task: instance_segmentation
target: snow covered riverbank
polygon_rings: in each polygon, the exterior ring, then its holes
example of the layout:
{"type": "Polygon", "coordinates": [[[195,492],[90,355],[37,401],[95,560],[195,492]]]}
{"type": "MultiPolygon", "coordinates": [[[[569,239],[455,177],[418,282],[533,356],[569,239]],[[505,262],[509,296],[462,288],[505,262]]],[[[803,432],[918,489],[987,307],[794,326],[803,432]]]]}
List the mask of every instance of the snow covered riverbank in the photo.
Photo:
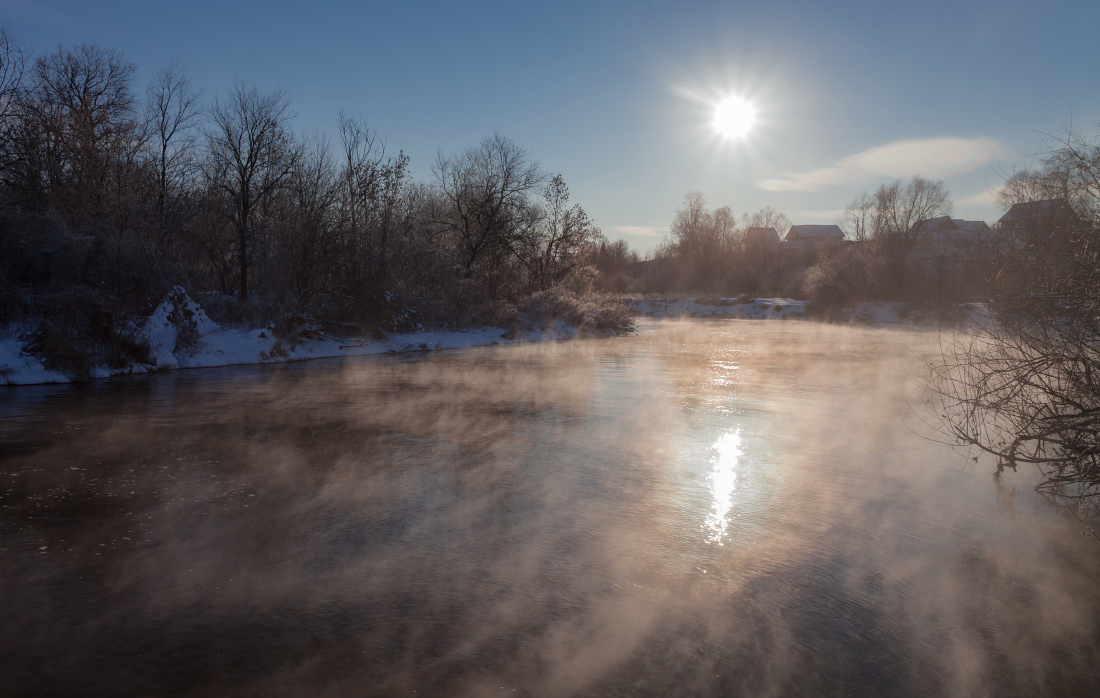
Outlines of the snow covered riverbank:
{"type": "MultiPolygon", "coordinates": [[[[201,348],[194,353],[159,351],[157,365],[136,365],[122,369],[95,368],[92,372],[92,378],[103,378],[161,370],[294,361],[322,358],[451,349],[550,339],[568,339],[576,328],[561,328],[555,331],[528,333],[508,339],[500,328],[487,327],[475,330],[451,331],[426,331],[390,336],[382,340],[327,338],[303,341],[290,348],[268,330],[255,330],[244,332],[230,328],[221,328],[205,336],[201,348]]],[[[46,369],[38,359],[23,353],[24,342],[14,339],[0,340],[0,385],[25,385],[72,382],[69,376],[46,369]]]]}
{"type": "MultiPolygon", "coordinates": [[[[208,317],[205,311],[181,290],[174,290],[146,321],[143,329],[151,348],[150,363],[117,368],[95,367],[89,373],[90,378],[105,378],[162,370],[295,361],[322,358],[453,349],[530,341],[571,339],[579,333],[577,326],[561,323],[538,329],[488,327],[460,330],[427,330],[387,336],[383,339],[349,338],[319,335],[291,342],[276,335],[271,329],[243,329],[221,326],[208,317]]],[[[682,317],[774,320],[807,318],[806,301],[782,298],[763,298],[748,300],[714,298],[700,299],[647,298],[627,300],[627,304],[638,315],[661,318],[682,317]]],[[[25,343],[18,338],[0,339],[0,386],[72,382],[71,376],[47,368],[40,359],[25,353],[25,343]]],[[[831,311],[821,320],[878,324],[920,323],[935,321],[942,311],[916,309],[905,303],[877,302],[831,311]]]]}
{"type": "Polygon", "coordinates": [[[642,315],[656,317],[721,317],[759,319],[782,319],[792,317],[803,317],[805,313],[805,301],[780,298],[763,298],[743,301],[733,298],[714,298],[704,299],[686,298],[684,299],[635,299],[628,301],[634,311],[642,315]]]}
{"type": "MultiPolygon", "coordinates": [[[[90,378],[104,378],[162,370],[295,361],[324,358],[452,349],[531,341],[571,339],[581,332],[575,325],[559,324],[541,329],[487,327],[461,330],[429,330],[390,335],[382,339],[324,336],[290,342],[277,336],[269,329],[243,330],[219,325],[208,317],[204,310],[181,290],[170,295],[147,320],[144,328],[151,350],[152,363],[131,365],[120,369],[92,368],[90,378]]],[[[24,385],[71,382],[72,378],[62,373],[47,369],[39,359],[24,353],[25,343],[18,338],[0,339],[0,385],[24,385]]]]}
{"type": "Polygon", "coordinates": [[[784,298],[759,298],[748,300],[733,298],[641,298],[626,301],[638,315],[652,317],[742,318],[747,319],[813,319],[831,322],[849,322],[877,325],[912,324],[931,324],[940,322],[957,311],[973,316],[982,316],[986,312],[980,304],[966,303],[960,305],[920,304],[884,301],[859,303],[848,307],[826,308],[808,314],[806,301],[784,298]]]}

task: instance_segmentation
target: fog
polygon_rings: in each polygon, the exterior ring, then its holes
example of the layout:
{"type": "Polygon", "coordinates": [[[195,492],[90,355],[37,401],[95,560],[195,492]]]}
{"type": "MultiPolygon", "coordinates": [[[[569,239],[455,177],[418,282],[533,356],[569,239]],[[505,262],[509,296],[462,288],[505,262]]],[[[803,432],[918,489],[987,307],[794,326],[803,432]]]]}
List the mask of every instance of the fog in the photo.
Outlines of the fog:
{"type": "Polygon", "coordinates": [[[933,333],[789,321],[653,321],[633,337],[287,365],[186,371],[115,383],[0,392],[0,660],[9,692],[26,695],[623,695],[1093,695],[1100,684],[1100,546],[1066,510],[1032,492],[1032,472],[995,474],[994,464],[938,444],[922,421],[921,358],[937,348],[933,333]]]}

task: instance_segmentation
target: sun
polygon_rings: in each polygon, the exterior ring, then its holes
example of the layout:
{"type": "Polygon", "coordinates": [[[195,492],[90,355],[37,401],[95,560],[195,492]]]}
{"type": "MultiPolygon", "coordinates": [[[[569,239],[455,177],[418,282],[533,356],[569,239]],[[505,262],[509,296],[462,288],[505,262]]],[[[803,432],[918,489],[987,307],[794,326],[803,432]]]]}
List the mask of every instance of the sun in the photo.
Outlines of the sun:
{"type": "Polygon", "coordinates": [[[733,140],[739,139],[747,135],[755,123],[756,111],[752,103],[736,95],[732,95],[727,97],[715,106],[714,117],[714,127],[723,137],[733,140]]]}

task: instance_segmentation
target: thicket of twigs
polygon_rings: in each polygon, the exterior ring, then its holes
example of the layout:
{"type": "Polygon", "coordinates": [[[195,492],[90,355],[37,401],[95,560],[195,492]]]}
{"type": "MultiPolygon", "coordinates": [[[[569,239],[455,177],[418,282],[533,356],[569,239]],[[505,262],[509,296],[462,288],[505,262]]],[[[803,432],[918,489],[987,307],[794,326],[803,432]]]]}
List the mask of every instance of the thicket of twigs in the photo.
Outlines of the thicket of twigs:
{"type": "Polygon", "coordinates": [[[1055,140],[1049,156],[1036,168],[1012,175],[1001,192],[1004,205],[1024,204],[1015,231],[1021,243],[1006,253],[987,280],[989,317],[972,318],[944,334],[942,359],[932,367],[930,384],[944,430],[960,445],[996,455],[1001,467],[1037,466],[1042,473],[1039,490],[1063,497],[1089,499],[1100,494],[1100,144],[1095,137],[1072,133],[1055,140]]]}

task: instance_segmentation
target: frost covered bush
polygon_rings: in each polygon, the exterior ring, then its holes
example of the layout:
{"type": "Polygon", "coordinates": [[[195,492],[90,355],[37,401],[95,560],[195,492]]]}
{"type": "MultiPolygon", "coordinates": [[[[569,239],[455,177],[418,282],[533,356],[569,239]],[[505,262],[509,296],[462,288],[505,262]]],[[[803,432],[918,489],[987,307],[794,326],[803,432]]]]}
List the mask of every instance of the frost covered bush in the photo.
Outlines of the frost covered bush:
{"type": "Polygon", "coordinates": [[[166,319],[175,328],[175,337],[173,353],[183,352],[191,354],[200,347],[201,337],[197,316],[201,309],[197,308],[182,288],[176,286],[165,300],[171,307],[166,319]]]}
{"type": "Polygon", "coordinates": [[[517,305],[517,309],[529,326],[548,330],[556,325],[576,326],[580,334],[616,334],[628,331],[633,327],[633,317],[627,303],[613,296],[581,295],[559,287],[531,295],[517,305]]]}

